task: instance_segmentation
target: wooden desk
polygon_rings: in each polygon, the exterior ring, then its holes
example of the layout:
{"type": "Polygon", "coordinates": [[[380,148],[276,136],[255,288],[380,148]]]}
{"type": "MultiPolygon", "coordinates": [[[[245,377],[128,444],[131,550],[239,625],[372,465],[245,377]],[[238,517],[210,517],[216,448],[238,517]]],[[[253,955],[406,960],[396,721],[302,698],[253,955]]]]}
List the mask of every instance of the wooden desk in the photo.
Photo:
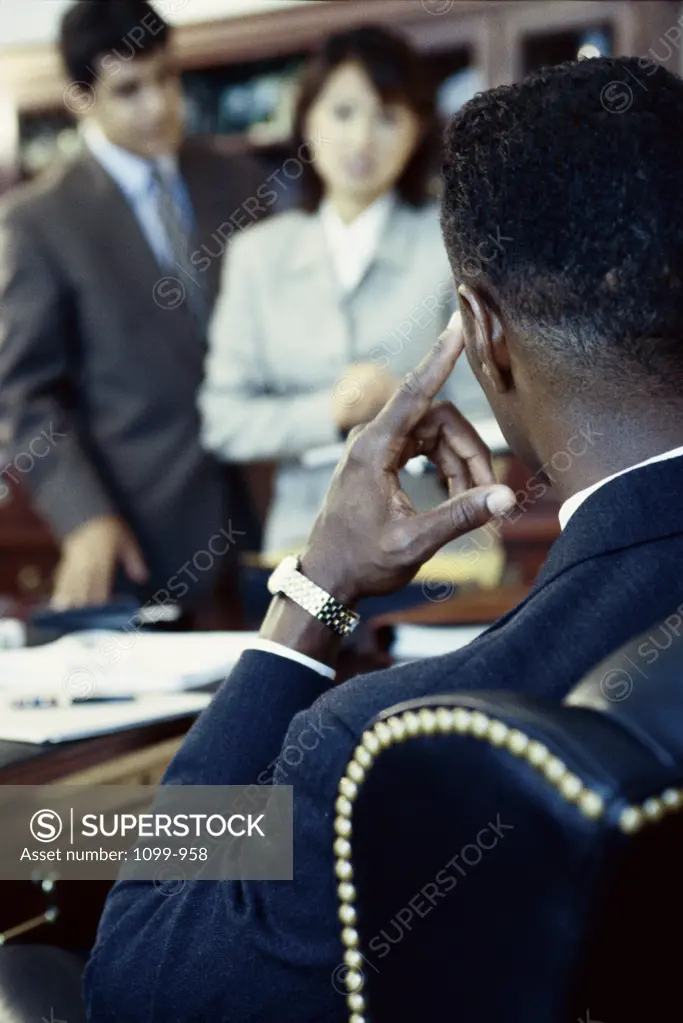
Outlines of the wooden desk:
{"type": "Polygon", "coordinates": [[[90,782],[96,784],[154,783],[144,780],[149,776],[155,763],[149,759],[150,751],[160,748],[170,749],[169,743],[178,746],[192,722],[192,716],[126,730],[95,738],[51,745],[45,745],[0,741],[0,785],[26,784],[35,785],[57,782],[75,783],[74,777],[88,773],[88,778],[96,779],[98,771],[104,780],[90,782]],[[139,781],[135,778],[136,772],[141,776],[139,781]]]}
{"type": "MultiPolygon", "coordinates": [[[[95,738],[53,745],[38,745],[0,741],[0,785],[39,785],[52,783],[90,785],[158,784],[167,766],[194,720],[192,716],[130,729],[95,738]]],[[[77,952],[88,950],[92,945],[105,899],[112,882],[82,881],[60,881],[46,886],[38,879],[37,883],[0,882],[0,932],[7,940],[25,943],[48,943],[77,952]],[[49,919],[56,910],[56,920],[49,919]]],[[[385,666],[390,658],[349,648],[341,657],[339,675],[342,680],[358,673],[385,666]]]]}
{"type": "Polygon", "coordinates": [[[391,663],[390,650],[394,635],[394,627],[401,624],[437,626],[453,626],[488,625],[518,605],[529,592],[530,586],[524,584],[505,585],[493,590],[463,590],[450,599],[437,603],[425,603],[407,611],[391,612],[375,617],[366,632],[365,643],[368,657],[373,657],[378,661],[383,658],[386,663],[391,663]]]}
{"type": "MultiPolygon", "coordinates": [[[[97,738],[47,746],[1,741],[0,746],[0,785],[18,784],[35,785],[54,783],[89,785],[157,784],[194,718],[187,717],[132,729],[97,738]]],[[[76,952],[89,949],[93,942],[102,908],[112,882],[82,881],[56,881],[54,885],[39,878],[36,883],[0,882],[0,934],[10,941],[50,943],[76,952]]]]}
{"type": "Polygon", "coordinates": [[[464,590],[448,600],[438,603],[429,603],[420,605],[409,611],[381,615],[374,619],[373,625],[376,629],[401,623],[423,625],[445,625],[449,626],[490,624],[519,604],[529,592],[530,586],[523,584],[514,584],[499,587],[493,590],[464,590]]]}

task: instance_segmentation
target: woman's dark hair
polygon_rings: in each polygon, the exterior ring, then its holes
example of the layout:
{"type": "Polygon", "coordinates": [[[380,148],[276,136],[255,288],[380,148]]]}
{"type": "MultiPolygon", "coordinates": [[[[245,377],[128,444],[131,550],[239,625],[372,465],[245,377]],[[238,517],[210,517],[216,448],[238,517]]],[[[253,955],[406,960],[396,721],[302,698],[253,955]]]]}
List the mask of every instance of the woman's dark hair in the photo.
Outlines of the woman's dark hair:
{"type": "MultiPolygon", "coordinates": [[[[400,35],[379,26],[364,26],[329,37],[311,57],[304,72],[294,118],[294,136],[296,147],[306,146],[305,124],[308,114],[331,74],[342,65],[353,62],[363,69],[384,103],[404,103],[419,117],[422,127],[421,138],[396,185],[396,190],[403,201],[412,206],[420,206],[429,198],[429,181],[434,168],[434,157],[437,150],[439,134],[436,113],[435,86],[424,60],[400,35]]],[[[314,211],[322,199],[323,185],[311,162],[305,162],[300,180],[302,196],[300,205],[307,211],[314,211]]]]}
{"type": "Polygon", "coordinates": [[[148,54],[165,45],[168,41],[169,25],[147,0],[78,0],[67,11],[61,22],[59,47],[62,59],[71,81],[91,86],[98,77],[94,66],[97,59],[109,53],[114,53],[122,60],[128,60],[140,54],[148,54]]]}

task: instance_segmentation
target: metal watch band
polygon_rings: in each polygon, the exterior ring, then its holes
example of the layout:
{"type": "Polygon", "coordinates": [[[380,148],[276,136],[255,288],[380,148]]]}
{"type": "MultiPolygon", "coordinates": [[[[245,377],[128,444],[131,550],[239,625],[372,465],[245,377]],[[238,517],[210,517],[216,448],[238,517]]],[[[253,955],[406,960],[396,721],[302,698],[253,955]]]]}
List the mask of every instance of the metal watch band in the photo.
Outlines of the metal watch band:
{"type": "Polygon", "coordinates": [[[323,623],[339,635],[348,636],[356,627],[360,619],[358,614],[348,609],[323,589],[300,572],[299,559],[293,556],[287,556],[275,570],[268,581],[268,590],[274,594],[283,594],[291,599],[319,621],[323,623]]]}

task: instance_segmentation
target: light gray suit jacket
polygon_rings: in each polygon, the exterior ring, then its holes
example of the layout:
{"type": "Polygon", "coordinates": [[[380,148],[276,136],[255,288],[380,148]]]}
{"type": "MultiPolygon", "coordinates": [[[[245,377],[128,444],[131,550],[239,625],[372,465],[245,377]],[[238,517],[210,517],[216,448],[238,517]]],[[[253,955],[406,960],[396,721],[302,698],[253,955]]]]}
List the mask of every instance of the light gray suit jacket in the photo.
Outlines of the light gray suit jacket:
{"type": "MultiPolygon", "coordinates": [[[[398,203],[390,215],[373,262],[358,286],[347,297],[341,295],[328,254],[320,217],[298,211],[286,212],[252,228],[234,240],[224,262],[222,283],[209,334],[210,346],[200,404],[204,445],[223,459],[241,462],[276,459],[280,464],[263,547],[272,553],[297,546],[307,537],[330,480],[332,468],[306,468],[300,457],[311,449],[337,443],[340,439],[333,417],[333,392],[351,363],[373,363],[398,379],[419,363],[447,323],[455,306],[453,284],[439,226],[437,208],[433,204],[417,209],[398,203]]],[[[462,358],[448,382],[445,393],[470,418],[491,416],[490,408],[466,360],[462,358]]],[[[412,480],[411,498],[424,508],[443,498],[434,477],[412,480]]]]}

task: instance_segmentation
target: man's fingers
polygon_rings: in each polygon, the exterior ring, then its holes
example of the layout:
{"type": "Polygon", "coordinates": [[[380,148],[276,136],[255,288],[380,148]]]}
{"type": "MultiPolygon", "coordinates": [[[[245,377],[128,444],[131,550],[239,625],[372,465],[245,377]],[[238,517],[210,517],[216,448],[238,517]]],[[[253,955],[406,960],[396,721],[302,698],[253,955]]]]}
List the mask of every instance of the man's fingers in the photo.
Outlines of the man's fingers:
{"type": "Polygon", "coordinates": [[[467,463],[452,448],[445,439],[441,423],[436,421],[428,431],[423,432],[421,428],[417,428],[410,435],[411,439],[418,435],[420,440],[417,446],[418,452],[424,455],[435,465],[448,488],[449,495],[454,495],[474,486],[467,463]]]}
{"type": "Polygon", "coordinates": [[[97,572],[90,580],[88,590],[87,604],[95,606],[106,604],[110,597],[111,589],[111,585],[113,578],[113,565],[111,571],[97,572]]]}
{"type": "Polygon", "coordinates": [[[438,413],[441,403],[436,403],[423,417],[413,431],[406,435],[401,453],[397,454],[393,462],[389,461],[386,468],[402,469],[408,460],[421,454],[433,460],[437,448],[441,439],[441,426],[442,420],[438,413]]]}
{"type": "Polygon", "coordinates": [[[76,557],[72,552],[64,557],[58,568],[50,606],[56,610],[101,605],[109,602],[115,566],[115,559],[103,553],[100,560],[94,561],[85,556],[76,557]]]}
{"type": "Polygon", "coordinates": [[[475,484],[466,461],[459,457],[448,443],[442,433],[439,442],[430,458],[439,471],[448,489],[448,495],[452,497],[472,488],[475,484]]]}
{"type": "Polygon", "coordinates": [[[148,579],[149,574],[141,552],[135,540],[131,537],[122,544],[120,550],[120,558],[124,569],[129,578],[133,581],[140,584],[144,583],[148,579]]]}
{"type": "Polygon", "coordinates": [[[62,569],[58,568],[51,598],[50,605],[53,610],[67,610],[74,605],[74,598],[73,587],[67,573],[62,569]]]}
{"type": "Polygon", "coordinates": [[[515,496],[511,489],[499,484],[494,486],[479,486],[448,500],[431,510],[411,516],[401,526],[409,532],[408,541],[417,561],[424,562],[450,541],[486,524],[495,515],[500,515],[514,506],[515,496]]]}
{"type": "Polygon", "coordinates": [[[460,459],[465,462],[475,486],[491,484],[497,482],[493,469],[491,452],[473,426],[451,405],[453,416],[445,418],[442,429],[442,433],[445,445],[460,459]]]}
{"type": "Polygon", "coordinates": [[[51,601],[51,607],[55,610],[66,610],[72,608],[83,607],[103,602],[99,599],[100,586],[99,582],[77,570],[74,566],[66,566],[64,570],[59,573],[51,601]]]}
{"type": "Polygon", "coordinates": [[[491,452],[473,427],[452,403],[443,401],[433,406],[420,421],[409,435],[410,451],[414,449],[423,453],[433,461],[448,481],[451,491],[458,492],[469,487],[497,483],[493,470],[491,452]]]}
{"type": "Polygon", "coordinates": [[[463,337],[458,314],[454,314],[448,329],[443,332],[431,350],[415,370],[407,375],[400,386],[371,424],[373,435],[380,443],[388,444],[392,439],[403,438],[424,415],[452,371],[464,347],[463,337]]]}
{"type": "Polygon", "coordinates": [[[101,563],[88,565],[83,564],[80,569],[80,574],[84,584],[84,592],[80,594],[82,606],[95,606],[105,604],[109,600],[115,565],[112,559],[107,558],[101,563]]]}

